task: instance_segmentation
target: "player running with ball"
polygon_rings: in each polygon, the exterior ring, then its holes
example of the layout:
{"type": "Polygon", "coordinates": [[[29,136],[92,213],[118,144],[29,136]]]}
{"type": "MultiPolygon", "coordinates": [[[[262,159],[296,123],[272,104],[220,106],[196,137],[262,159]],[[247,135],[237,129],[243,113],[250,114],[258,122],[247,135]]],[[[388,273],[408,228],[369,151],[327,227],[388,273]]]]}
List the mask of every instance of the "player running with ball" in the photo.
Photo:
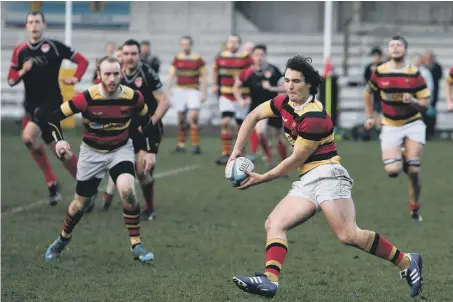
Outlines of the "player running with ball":
{"type": "Polygon", "coordinates": [[[340,163],[333,134],[333,127],[331,119],[323,106],[315,97],[322,79],[318,72],[312,67],[310,58],[296,56],[288,60],[284,77],[287,94],[278,96],[260,105],[247,116],[241,127],[229,162],[240,156],[243,151],[247,139],[257,123],[266,118],[281,116],[284,122],[285,133],[290,143],[294,146],[293,153],[273,169],[264,174],[250,173],[248,181],[237,189],[246,189],[278,178],[297,168],[301,176],[299,181],[295,182],[287,196],[282,199],[269,216],[265,224],[267,236],[266,249],[266,260],[264,274],[257,274],[253,277],[236,276],[232,279],[240,289],[255,294],[271,297],[277,293],[279,276],[288,251],[287,231],[308,220],[318,211],[322,210],[328,223],[339,240],[344,244],[352,246],[393,263],[401,269],[401,277],[406,278],[410,288],[410,296],[418,296],[422,287],[422,259],[418,253],[403,253],[378,233],[360,229],[356,223],[354,203],[351,197],[353,181],[346,170],[340,163]]]}
{"type": "MultiPolygon", "coordinates": [[[[141,262],[149,262],[155,257],[142,246],[140,238],[140,209],[135,190],[135,170],[134,166],[135,158],[133,144],[130,138],[129,128],[133,117],[139,115],[141,123],[142,131],[146,138],[142,134],[140,143],[133,142],[144,154],[141,158],[144,174],[148,173],[153,163],[153,153],[156,146],[154,140],[160,141],[160,131],[148,114],[148,108],[141,93],[120,84],[121,75],[120,62],[114,57],[105,57],[100,60],[98,73],[101,83],[93,86],[81,93],[52,113],[46,124],[41,124],[44,131],[50,131],[56,142],[56,152],[58,156],[63,157],[71,153],[69,144],[63,139],[59,125],[60,121],[69,116],[81,112],[83,117],[85,131],[77,168],[77,179],[75,199],[71,202],[64,220],[64,225],[60,235],[55,242],[50,245],[45,254],[45,260],[52,260],[59,256],[62,251],[71,240],[73,230],[82,217],[92,197],[97,193],[97,189],[107,170],[117,187],[123,201],[123,217],[131,240],[131,250],[133,257],[141,262]]],[[[136,134],[135,139],[140,139],[136,134]]]]}

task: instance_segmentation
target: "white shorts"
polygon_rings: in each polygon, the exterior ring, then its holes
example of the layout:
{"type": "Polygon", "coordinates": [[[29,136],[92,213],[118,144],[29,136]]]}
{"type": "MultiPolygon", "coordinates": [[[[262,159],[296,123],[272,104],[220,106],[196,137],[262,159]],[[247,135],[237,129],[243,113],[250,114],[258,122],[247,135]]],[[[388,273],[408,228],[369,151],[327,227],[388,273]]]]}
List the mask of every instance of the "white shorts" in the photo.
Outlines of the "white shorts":
{"type": "Polygon", "coordinates": [[[242,107],[238,101],[233,101],[223,96],[220,96],[219,101],[219,108],[221,113],[228,112],[230,112],[234,113],[234,118],[242,120],[246,117],[249,111],[249,106],[243,107],[242,107]]]}
{"type": "Polygon", "coordinates": [[[79,181],[86,181],[95,178],[102,179],[108,170],[112,168],[119,163],[125,161],[129,161],[135,164],[135,155],[131,139],[129,139],[126,145],[122,146],[114,151],[105,153],[96,151],[96,150],[84,143],[81,145],[77,167],[77,172],[76,179],[79,181]]]}
{"type": "Polygon", "coordinates": [[[321,203],[327,200],[344,199],[350,199],[352,198],[351,194],[353,182],[346,169],[341,164],[325,164],[317,167],[301,176],[300,180],[293,183],[292,188],[287,195],[301,197],[312,201],[315,205],[318,211],[319,211],[321,203]]]}
{"type": "Polygon", "coordinates": [[[199,110],[201,105],[201,92],[197,90],[193,89],[186,89],[175,87],[173,90],[172,106],[179,112],[184,112],[188,110],[199,110]]]}
{"type": "Polygon", "coordinates": [[[418,143],[422,144],[426,144],[426,126],[422,120],[418,120],[411,123],[398,127],[383,125],[381,131],[380,137],[382,150],[392,147],[398,147],[402,145],[404,140],[406,137],[418,143]]]}

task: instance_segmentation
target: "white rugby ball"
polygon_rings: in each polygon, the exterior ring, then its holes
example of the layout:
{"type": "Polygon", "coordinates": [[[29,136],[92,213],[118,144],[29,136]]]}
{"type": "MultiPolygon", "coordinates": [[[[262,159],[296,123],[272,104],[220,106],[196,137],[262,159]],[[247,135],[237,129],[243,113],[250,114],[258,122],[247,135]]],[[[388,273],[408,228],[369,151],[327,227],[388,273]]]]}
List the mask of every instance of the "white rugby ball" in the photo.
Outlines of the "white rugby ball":
{"type": "Polygon", "coordinates": [[[245,157],[239,157],[229,162],[225,169],[225,176],[228,181],[234,186],[232,187],[238,187],[246,183],[249,177],[244,171],[255,172],[255,167],[252,161],[245,157]]]}

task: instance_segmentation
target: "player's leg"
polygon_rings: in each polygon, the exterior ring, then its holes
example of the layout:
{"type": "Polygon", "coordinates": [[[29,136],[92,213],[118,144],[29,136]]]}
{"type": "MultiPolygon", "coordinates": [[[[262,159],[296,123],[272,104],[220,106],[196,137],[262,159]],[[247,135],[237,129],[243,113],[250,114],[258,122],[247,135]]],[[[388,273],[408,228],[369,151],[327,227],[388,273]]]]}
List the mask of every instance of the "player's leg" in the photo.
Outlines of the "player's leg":
{"type": "Polygon", "coordinates": [[[394,178],[398,176],[402,169],[402,153],[401,148],[403,141],[403,137],[402,132],[400,127],[383,126],[381,131],[380,138],[381,142],[382,158],[384,164],[384,168],[388,176],[394,178]]]}
{"type": "Polygon", "coordinates": [[[199,137],[199,122],[198,124],[199,116],[199,112],[201,105],[201,95],[199,91],[192,89],[188,91],[189,95],[187,106],[189,111],[189,117],[190,131],[192,147],[192,154],[200,154],[201,150],[199,142],[200,138],[199,137]]]}
{"type": "Polygon", "coordinates": [[[114,182],[110,176],[108,178],[108,182],[104,193],[103,196],[103,205],[102,209],[105,211],[106,211],[110,208],[112,201],[114,197],[115,189],[116,191],[116,186],[114,182]]]}
{"type": "Polygon", "coordinates": [[[152,176],[156,167],[154,165],[149,173],[144,173],[143,170],[144,169],[143,162],[143,157],[146,153],[143,151],[139,151],[137,155],[136,168],[136,174],[140,184],[144,199],[144,208],[140,215],[140,220],[152,220],[156,218],[155,209],[155,201],[154,197],[155,195],[154,188],[155,180],[152,176]]]}
{"type": "Polygon", "coordinates": [[[185,146],[185,140],[187,125],[186,126],[187,100],[187,93],[184,89],[178,88],[174,88],[174,92],[173,97],[174,97],[173,104],[177,112],[178,134],[178,140],[175,152],[180,152],[182,153],[186,151],[185,146]]]}
{"type": "Polygon", "coordinates": [[[418,221],[423,221],[419,210],[421,205],[420,200],[421,185],[420,172],[421,158],[423,150],[423,145],[426,141],[426,127],[423,122],[417,121],[405,126],[407,126],[405,143],[407,172],[409,179],[409,188],[410,210],[411,217],[418,221]]]}
{"type": "Polygon", "coordinates": [[[285,259],[287,254],[288,244],[286,234],[288,230],[297,226],[303,223],[313,216],[317,212],[317,207],[315,203],[309,199],[307,192],[307,187],[299,181],[293,184],[293,188],[290,192],[275,208],[271,213],[265,223],[266,237],[266,260],[264,274],[258,274],[254,277],[237,276],[233,277],[233,280],[239,288],[245,291],[260,295],[271,297],[275,295],[278,285],[278,279],[285,259]]]}
{"type": "Polygon", "coordinates": [[[267,125],[268,121],[266,120],[262,120],[257,123],[255,130],[256,131],[259,138],[260,145],[262,148],[265,154],[266,160],[266,167],[271,170],[273,161],[271,148],[269,147],[268,136],[268,129],[267,125]]]}
{"type": "Polygon", "coordinates": [[[226,98],[221,96],[219,99],[219,107],[221,114],[222,121],[221,122],[221,133],[222,149],[222,153],[221,157],[217,159],[215,163],[222,166],[226,165],[227,161],[232,150],[232,143],[233,139],[232,128],[232,120],[235,116],[235,107],[234,102],[226,98]]]}
{"type": "Polygon", "coordinates": [[[111,154],[106,153],[106,154],[97,152],[92,148],[82,144],[79,155],[80,160],[78,162],[76,179],[77,177],[76,191],[75,198],[70,204],[64,220],[64,225],[61,234],[57,239],[47,250],[45,256],[48,261],[56,258],[70,241],[74,227],[80,220],[86,211],[86,209],[90,204],[97,192],[97,189],[105,173],[111,154]]]}
{"type": "Polygon", "coordinates": [[[22,121],[22,140],[25,145],[29,150],[30,154],[42,172],[46,181],[49,192],[49,204],[53,206],[57,204],[61,199],[60,189],[58,184],[54,173],[45,150],[43,146],[39,140],[39,136],[41,135],[41,130],[35,123],[31,122],[28,115],[25,115],[22,121]]]}
{"type": "Polygon", "coordinates": [[[123,214],[124,220],[131,242],[131,250],[133,257],[141,262],[147,262],[154,259],[153,254],[145,250],[141,242],[140,233],[140,208],[135,189],[135,166],[134,168],[135,156],[131,139],[126,145],[115,151],[108,165],[110,176],[115,183],[123,203],[123,214]]]}
{"type": "Polygon", "coordinates": [[[406,254],[397,249],[396,247],[379,234],[372,231],[360,229],[356,223],[355,209],[353,201],[351,197],[352,181],[344,168],[338,165],[334,172],[335,178],[326,178],[319,180],[314,193],[328,223],[336,237],[345,245],[352,246],[393,263],[402,271],[402,276],[405,276],[411,288],[411,296],[418,295],[421,289],[421,256],[418,254],[406,254]]]}
{"type": "Polygon", "coordinates": [[[283,161],[287,156],[287,146],[286,141],[284,137],[283,130],[283,123],[281,118],[277,117],[273,118],[269,118],[268,120],[268,124],[271,136],[274,138],[277,151],[279,155],[280,161],[283,161]]]}

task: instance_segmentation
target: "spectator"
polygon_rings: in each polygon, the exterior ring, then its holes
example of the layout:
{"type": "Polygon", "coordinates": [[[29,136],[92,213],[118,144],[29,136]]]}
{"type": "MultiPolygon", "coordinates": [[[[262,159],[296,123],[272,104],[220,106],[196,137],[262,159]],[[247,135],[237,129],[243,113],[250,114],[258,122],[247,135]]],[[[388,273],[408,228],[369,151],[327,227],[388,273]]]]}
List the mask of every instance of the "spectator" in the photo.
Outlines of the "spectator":
{"type": "Polygon", "coordinates": [[[422,113],[424,121],[426,125],[426,135],[427,139],[430,139],[434,133],[436,121],[436,113],[435,108],[436,107],[432,106],[433,101],[434,89],[434,85],[433,76],[430,70],[424,66],[423,67],[422,56],[419,54],[415,54],[413,58],[413,63],[419,70],[426,83],[426,85],[430,92],[431,96],[429,104],[428,110],[422,113]]]}
{"type": "Polygon", "coordinates": [[[151,43],[148,41],[142,41],[140,50],[141,54],[141,61],[148,65],[157,73],[159,72],[161,62],[160,61],[157,57],[152,55],[151,50],[151,43]]]}
{"type": "Polygon", "coordinates": [[[431,105],[434,109],[435,108],[438,100],[439,90],[439,83],[441,79],[443,76],[442,67],[436,60],[435,56],[431,51],[427,51],[424,55],[423,59],[423,63],[426,68],[431,71],[434,86],[432,94],[431,105]]]}

